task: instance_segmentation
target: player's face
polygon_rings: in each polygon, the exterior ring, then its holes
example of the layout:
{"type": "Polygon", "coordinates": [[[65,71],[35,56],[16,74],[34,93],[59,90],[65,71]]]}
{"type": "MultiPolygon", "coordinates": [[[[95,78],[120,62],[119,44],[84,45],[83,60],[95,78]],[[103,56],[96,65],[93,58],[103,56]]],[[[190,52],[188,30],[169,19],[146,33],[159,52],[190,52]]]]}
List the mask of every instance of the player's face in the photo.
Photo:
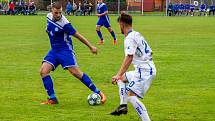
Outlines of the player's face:
{"type": "Polygon", "coordinates": [[[102,0],[97,0],[98,3],[102,3],[104,1],[102,0]]]}
{"type": "Polygon", "coordinates": [[[62,8],[60,9],[52,8],[53,19],[56,21],[60,20],[62,13],[62,8]]]}

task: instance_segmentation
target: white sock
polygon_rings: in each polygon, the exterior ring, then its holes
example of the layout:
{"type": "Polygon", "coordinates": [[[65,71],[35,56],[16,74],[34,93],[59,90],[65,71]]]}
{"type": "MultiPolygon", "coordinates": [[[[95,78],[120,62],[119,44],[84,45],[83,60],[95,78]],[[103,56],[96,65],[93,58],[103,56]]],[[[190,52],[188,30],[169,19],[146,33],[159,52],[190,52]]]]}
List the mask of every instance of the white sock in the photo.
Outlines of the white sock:
{"type": "Polygon", "coordinates": [[[118,80],[117,82],[119,89],[120,103],[120,105],[125,104],[127,104],[127,100],[128,96],[126,90],[126,83],[122,82],[124,81],[118,80]]]}
{"type": "Polygon", "coordinates": [[[143,121],[150,121],[150,119],[146,109],[143,103],[135,96],[130,96],[129,95],[128,100],[132,105],[138,114],[139,116],[142,120],[143,121]]]}

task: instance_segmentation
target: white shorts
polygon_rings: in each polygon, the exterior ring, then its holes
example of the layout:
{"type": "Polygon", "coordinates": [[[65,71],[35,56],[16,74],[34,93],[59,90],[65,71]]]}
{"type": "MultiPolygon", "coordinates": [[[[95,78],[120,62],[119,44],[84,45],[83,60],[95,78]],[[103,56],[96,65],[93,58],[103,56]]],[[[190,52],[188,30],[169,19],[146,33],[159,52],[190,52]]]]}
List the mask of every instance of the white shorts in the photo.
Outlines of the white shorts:
{"type": "Polygon", "coordinates": [[[147,73],[146,71],[139,69],[140,70],[130,71],[125,73],[125,76],[129,83],[127,87],[127,91],[128,90],[132,92],[138,96],[139,98],[143,98],[145,94],[149,88],[152,82],[152,81],[155,77],[155,73],[151,74],[153,73],[147,73]]]}

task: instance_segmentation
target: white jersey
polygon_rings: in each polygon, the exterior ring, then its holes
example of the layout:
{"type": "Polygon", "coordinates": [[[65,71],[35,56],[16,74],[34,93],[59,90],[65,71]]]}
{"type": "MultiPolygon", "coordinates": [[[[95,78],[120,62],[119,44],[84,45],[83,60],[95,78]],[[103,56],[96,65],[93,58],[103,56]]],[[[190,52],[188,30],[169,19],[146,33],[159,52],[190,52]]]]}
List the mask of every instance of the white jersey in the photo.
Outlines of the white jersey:
{"type": "Polygon", "coordinates": [[[124,40],[124,42],[125,56],[129,55],[133,55],[133,58],[132,63],[137,70],[139,69],[143,69],[145,71],[150,72],[150,75],[155,75],[156,73],[156,69],[154,63],[152,59],[152,51],[148,44],[147,43],[144,38],[140,33],[133,30],[130,30],[124,40]]]}

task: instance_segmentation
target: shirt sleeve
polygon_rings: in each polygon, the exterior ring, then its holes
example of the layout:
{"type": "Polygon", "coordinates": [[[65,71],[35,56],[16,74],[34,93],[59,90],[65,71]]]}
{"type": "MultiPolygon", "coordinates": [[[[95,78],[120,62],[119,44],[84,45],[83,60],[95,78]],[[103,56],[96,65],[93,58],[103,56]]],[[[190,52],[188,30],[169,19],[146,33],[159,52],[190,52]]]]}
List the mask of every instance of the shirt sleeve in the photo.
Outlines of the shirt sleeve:
{"type": "Polygon", "coordinates": [[[63,29],[66,33],[70,35],[74,35],[76,32],[76,31],[70,23],[66,24],[65,24],[63,28],[63,29]]]}
{"type": "Polygon", "coordinates": [[[103,12],[108,11],[108,9],[106,5],[103,5],[103,9],[105,11],[103,12]]]}
{"type": "Polygon", "coordinates": [[[125,53],[126,57],[128,55],[134,55],[136,51],[137,45],[136,41],[134,39],[128,38],[125,40],[125,53]]]}

